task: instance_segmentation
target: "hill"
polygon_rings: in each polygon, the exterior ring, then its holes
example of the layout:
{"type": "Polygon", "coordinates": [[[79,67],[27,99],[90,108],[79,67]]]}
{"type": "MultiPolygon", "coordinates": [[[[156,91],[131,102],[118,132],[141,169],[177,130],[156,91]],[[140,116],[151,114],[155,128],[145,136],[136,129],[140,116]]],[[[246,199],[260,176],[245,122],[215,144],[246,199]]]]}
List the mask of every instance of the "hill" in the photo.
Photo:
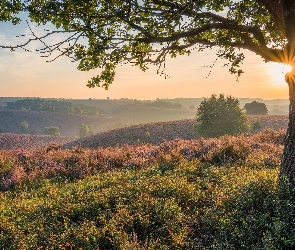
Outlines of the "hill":
{"type": "Polygon", "coordinates": [[[121,118],[117,118],[105,116],[99,117],[80,115],[63,113],[32,111],[11,110],[4,108],[0,108],[0,125],[4,128],[6,133],[20,133],[19,125],[22,121],[26,121],[29,125],[29,129],[31,134],[44,134],[44,128],[47,127],[54,126],[58,127],[62,136],[74,137],[78,137],[79,133],[79,127],[81,124],[92,125],[95,133],[98,133],[107,130],[109,126],[113,126],[113,124],[127,124],[131,122],[127,119],[121,118]]]}
{"type": "Polygon", "coordinates": [[[0,134],[0,150],[15,149],[21,150],[22,149],[38,149],[51,146],[60,146],[73,140],[75,138],[65,137],[56,136],[38,135],[17,134],[1,133],[0,134]]]}
{"type": "Polygon", "coordinates": [[[220,250],[227,249],[295,249],[294,222],[295,190],[283,181],[277,182],[278,171],[284,135],[283,131],[268,130],[254,135],[225,136],[218,139],[184,140],[167,141],[159,145],[139,145],[90,149],[77,148],[65,150],[0,150],[0,246],[6,250],[43,249],[179,249],[187,250],[210,249],[220,250]]]}
{"type": "MultiPolygon", "coordinates": [[[[67,148],[78,146],[90,148],[105,147],[126,144],[150,143],[158,145],[165,140],[172,140],[177,138],[184,139],[194,139],[198,138],[194,128],[196,121],[195,119],[187,119],[185,120],[153,123],[137,125],[105,132],[99,133],[93,136],[82,138],[65,144],[64,147],[67,148]]],[[[260,115],[258,116],[249,116],[251,122],[258,120],[260,121],[263,127],[262,129],[286,129],[288,122],[288,116],[282,115],[273,116],[269,115],[260,115]]]]}

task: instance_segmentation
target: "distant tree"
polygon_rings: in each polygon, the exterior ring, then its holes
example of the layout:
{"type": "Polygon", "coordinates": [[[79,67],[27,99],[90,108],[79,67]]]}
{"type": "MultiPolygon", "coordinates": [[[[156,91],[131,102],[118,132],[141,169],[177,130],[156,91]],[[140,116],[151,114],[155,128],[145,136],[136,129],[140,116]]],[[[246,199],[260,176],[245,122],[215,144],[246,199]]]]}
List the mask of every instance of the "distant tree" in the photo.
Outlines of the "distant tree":
{"type": "Polygon", "coordinates": [[[26,121],[22,121],[19,125],[20,130],[21,134],[28,134],[29,132],[29,125],[26,121]]]}
{"type": "Polygon", "coordinates": [[[87,125],[83,124],[82,123],[79,127],[79,136],[80,138],[85,137],[89,135],[89,129],[87,125]]]}
{"type": "Polygon", "coordinates": [[[92,135],[94,134],[94,130],[92,125],[88,125],[90,126],[83,124],[82,123],[79,127],[79,136],[80,138],[92,135]]]}
{"type": "Polygon", "coordinates": [[[195,106],[193,105],[192,105],[188,108],[191,110],[195,110],[195,106]]]}
{"type": "Polygon", "coordinates": [[[222,93],[220,96],[213,95],[209,98],[202,101],[197,111],[196,117],[197,119],[197,123],[195,127],[197,132],[200,136],[208,138],[211,137],[217,137],[225,135],[234,135],[245,132],[249,132],[249,123],[247,118],[245,114],[241,108],[240,109],[239,100],[230,96],[225,97],[222,93]]]}
{"type": "Polygon", "coordinates": [[[5,133],[5,129],[1,124],[0,127],[0,133],[5,133]]]}
{"type": "Polygon", "coordinates": [[[250,102],[252,103],[246,103],[244,106],[245,111],[246,109],[246,114],[249,115],[266,115],[268,112],[268,110],[265,104],[266,103],[262,103],[255,101],[250,102]]]}
{"type": "Polygon", "coordinates": [[[93,125],[90,125],[88,126],[89,130],[89,135],[94,135],[94,130],[93,125]]]}
{"type": "Polygon", "coordinates": [[[58,127],[52,126],[48,127],[45,127],[44,129],[44,133],[48,135],[59,136],[60,136],[60,132],[58,127]]]}

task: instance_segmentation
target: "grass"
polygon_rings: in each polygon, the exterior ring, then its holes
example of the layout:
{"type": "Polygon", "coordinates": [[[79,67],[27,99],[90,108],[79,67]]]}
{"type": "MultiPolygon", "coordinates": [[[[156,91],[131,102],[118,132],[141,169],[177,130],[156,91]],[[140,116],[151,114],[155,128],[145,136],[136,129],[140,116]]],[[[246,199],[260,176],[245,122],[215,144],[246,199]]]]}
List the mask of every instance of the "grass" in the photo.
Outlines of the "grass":
{"type": "Polygon", "coordinates": [[[94,150],[77,148],[71,150],[3,151],[0,155],[0,177],[2,181],[11,180],[11,185],[2,186],[0,193],[0,246],[4,249],[154,249],[292,249],[295,245],[295,190],[283,181],[277,182],[279,159],[282,147],[281,132],[267,131],[250,137],[241,136],[207,140],[176,140],[156,146],[150,145],[127,146],[94,150]]]}

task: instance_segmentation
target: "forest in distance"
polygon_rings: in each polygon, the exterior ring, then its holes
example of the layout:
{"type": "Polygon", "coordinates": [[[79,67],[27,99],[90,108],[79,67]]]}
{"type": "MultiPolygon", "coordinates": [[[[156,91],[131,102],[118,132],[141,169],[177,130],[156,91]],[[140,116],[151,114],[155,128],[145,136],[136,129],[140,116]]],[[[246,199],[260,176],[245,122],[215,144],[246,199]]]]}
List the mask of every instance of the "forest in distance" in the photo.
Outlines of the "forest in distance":
{"type": "MultiPolygon", "coordinates": [[[[112,110],[112,106],[116,104],[118,105],[135,103],[140,104],[147,104],[151,103],[155,101],[162,101],[174,104],[182,105],[177,107],[177,109],[182,109],[180,108],[188,109],[193,105],[196,109],[201,102],[207,97],[189,98],[170,98],[172,99],[164,98],[158,98],[155,100],[141,100],[125,98],[115,99],[105,98],[107,99],[97,99],[93,98],[85,99],[78,99],[56,98],[46,98],[34,97],[34,99],[56,100],[66,102],[70,102],[76,104],[83,104],[89,106],[98,106],[102,109],[106,111],[111,103],[110,109],[112,110]]],[[[254,101],[265,103],[268,109],[268,113],[274,115],[279,115],[288,114],[289,110],[289,99],[279,99],[267,100],[260,98],[238,98],[240,102],[241,108],[247,103],[254,101]]],[[[14,102],[18,100],[30,99],[33,97],[0,97],[0,107],[3,107],[7,106],[7,102],[14,102]]]]}

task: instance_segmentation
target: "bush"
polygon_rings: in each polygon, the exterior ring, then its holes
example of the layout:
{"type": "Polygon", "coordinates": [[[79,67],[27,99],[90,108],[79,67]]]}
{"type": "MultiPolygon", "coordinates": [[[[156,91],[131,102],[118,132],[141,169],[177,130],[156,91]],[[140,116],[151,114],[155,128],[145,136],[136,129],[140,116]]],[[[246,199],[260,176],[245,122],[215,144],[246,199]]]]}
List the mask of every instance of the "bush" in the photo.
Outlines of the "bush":
{"type": "Polygon", "coordinates": [[[90,126],[83,124],[81,124],[79,128],[79,136],[80,138],[92,135],[94,134],[94,130],[92,125],[88,125],[90,126]]]}
{"type": "Polygon", "coordinates": [[[256,120],[251,126],[251,132],[255,132],[261,130],[263,127],[262,123],[260,122],[262,121],[256,120]]]}
{"type": "Polygon", "coordinates": [[[249,115],[266,115],[268,112],[267,108],[265,104],[266,103],[260,103],[256,101],[252,101],[251,103],[246,103],[244,106],[245,111],[246,109],[246,114],[249,115]]]}
{"type": "Polygon", "coordinates": [[[197,111],[196,117],[197,119],[197,123],[195,127],[198,134],[203,137],[207,138],[212,137],[219,137],[225,135],[235,135],[249,131],[249,123],[247,118],[245,114],[239,105],[239,100],[230,96],[225,97],[222,93],[220,96],[213,95],[209,98],[202,101],[197,111]]]}
{"type": "Polygon", "coordinates": [[[4,127],[0,125],[0,133],[5,133],[5,128],[4,127]]]}
{"type": "Polygon", "coordinates": [[[29,125],[26,121],[22,121],[19,125],[20,130],[21,134],[28,134],[29,132],[29,125]]]}
{"type": "Polygon", "coordinates": [[[45,127],[44,129],[44,133],[48,135],[59,136],[60,134],[59,128],[57,127],[52,126],[50,127],[45,127]]]}

